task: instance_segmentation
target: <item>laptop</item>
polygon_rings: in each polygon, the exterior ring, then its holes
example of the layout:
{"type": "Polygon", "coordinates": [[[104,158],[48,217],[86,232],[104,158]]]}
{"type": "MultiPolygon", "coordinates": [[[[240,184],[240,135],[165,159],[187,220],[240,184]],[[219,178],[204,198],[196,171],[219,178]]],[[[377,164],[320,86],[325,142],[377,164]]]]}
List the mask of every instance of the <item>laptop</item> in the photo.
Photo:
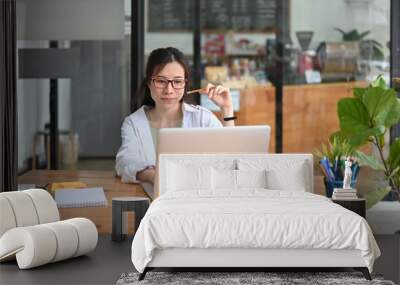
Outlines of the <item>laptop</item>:
{"type": "Polygon", "coordinates": [[[243,126],[216,128],[168,128],[160,129],[158,133],[157,156],[162,153],[268,153],[269,147],[271,128],[266,125],[261,125],[257,126],[243,126]]]}
{"type": "MultiPolygon", "coordinates": [[[[269,153],[269,146],[271,130],[270,126],[264,125],[258,125],[256,126],[241,126],[217,128],[164,128],[159,130],[158,135],[158,139],[156,159],[158,161],[159,154],[168,153],[257,153],[269,153]]],[[[155,183],[153,191],[150,195],[154,197],[158,196],[158,163],[156,163],[156,174],[155,183]]]]}

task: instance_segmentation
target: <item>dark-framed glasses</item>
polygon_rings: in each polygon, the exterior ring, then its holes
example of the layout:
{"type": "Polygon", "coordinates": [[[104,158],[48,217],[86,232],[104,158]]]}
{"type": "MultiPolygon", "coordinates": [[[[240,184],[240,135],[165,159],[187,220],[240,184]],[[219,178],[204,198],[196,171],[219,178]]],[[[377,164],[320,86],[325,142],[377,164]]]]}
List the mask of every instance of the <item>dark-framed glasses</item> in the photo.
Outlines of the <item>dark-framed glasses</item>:
{"type": "Polygon", "coordinates": [[[165,78],[155,77],[153,77],[152,80],[153,83],[156,88],[163,89],[167,88],[169,83],[171,83],[172,87],[175,89],[182,89],[185,87],[187,80],[183,78],[180,78],[169,80],[165,78]]]}

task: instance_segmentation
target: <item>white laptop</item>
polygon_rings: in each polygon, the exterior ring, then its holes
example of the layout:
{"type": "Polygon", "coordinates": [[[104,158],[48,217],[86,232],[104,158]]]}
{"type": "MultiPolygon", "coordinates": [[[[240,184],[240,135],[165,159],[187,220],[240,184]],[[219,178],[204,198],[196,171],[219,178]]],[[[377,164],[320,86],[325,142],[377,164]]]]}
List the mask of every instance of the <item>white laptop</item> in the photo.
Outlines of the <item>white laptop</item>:
{"type": "Polygon", "coordinates": [[[158,133],[157,156],[162,153],[268,153],[271,129],[268,125],[260,125],[258,126],[243,126],[216,128],[168,128],[160,129],[158,133]]]}

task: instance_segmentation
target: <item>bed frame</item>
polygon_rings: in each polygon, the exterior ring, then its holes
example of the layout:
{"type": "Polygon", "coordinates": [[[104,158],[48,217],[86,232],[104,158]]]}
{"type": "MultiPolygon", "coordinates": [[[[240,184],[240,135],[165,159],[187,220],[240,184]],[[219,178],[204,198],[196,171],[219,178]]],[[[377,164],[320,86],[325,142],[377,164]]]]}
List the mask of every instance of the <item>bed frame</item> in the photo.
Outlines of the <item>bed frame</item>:
{"type": "MultiPolygon", "coordinates": [[[[200,268],[211,268],[209,269],[226,268],[232,269],[235,271],[249,271],[254,268],[258,269],[285,268],[308,268],[311,270],[317,268],[324,268],[328,269],[341,268],[352,268],[362,272],[367,281],[372,279],[359,250],[303,249],[279,249],[217,248],[198,249],[190,248],[170,248],[168,249],[159,249],[154,252],[154,256],[145,269],[139,276],[139,280],[143,280],[148,271],[158,268],[183,268],[187,269],[200,268]]],[[[166,169],[167,161],[179,160],[189,156],[199,159],[207,158],[211,165],[214,161],[222,158],[226,159],[255,158],[263,158],[270,157],[275,160],[279,155],[279,159],[291,161],[298,160],[305,160],[307,166],[305,172],[308,178],[308,184],[305,191],[313,193],[313,156],[309,154],[197,154],[161,154],[159,158],[159,169],[158,184],[162,186],[167,178],[166,169]]],[[[160,186],[159,193],[163,194],[163,187],[160,186]]]]}
{"type": "Polygon", "coordinates": [[[359,250],[339,250],[317,249],[240,249],[234,248],[220,249],[216,249],[170,248],[172,249],[155,250],[153,259],[139,276],[139,280],[143,280],[146,275],[146,273],[156,268],[183,268],[187,269],[198,268],[211,268],[209,269],[226,268],[233,269],[236,271],[252,271],[256,268],[258,270],[276,268],[328,268],[352,268],[363,273],[365,279],[371,280],[371,276],[367,268],[359,250]]]}
{"type": "Polygon", "coordinates": [[[372,279],[359,250],[331,250],[309,249],[239,249],[235,248],[229,249],[195,249],[189,248],[185,249],[179,248],[171,248],[173,249],[156,250],[153,259],[139,276],[139,280],[143,280],[147,272],[157,268],[230,268],[236,271],[244,271],[256,268],[258,269],[285,268],[341,268],[345,267],[361,271],[367,280],[372,279]]]}

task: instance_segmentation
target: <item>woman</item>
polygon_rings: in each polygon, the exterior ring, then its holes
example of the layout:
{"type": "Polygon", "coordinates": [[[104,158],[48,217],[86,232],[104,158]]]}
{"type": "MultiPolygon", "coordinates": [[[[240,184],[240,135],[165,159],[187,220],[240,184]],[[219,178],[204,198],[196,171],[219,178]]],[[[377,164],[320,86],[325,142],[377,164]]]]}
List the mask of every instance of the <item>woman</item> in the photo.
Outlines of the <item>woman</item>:
{"type": "MultiPolygon", "coordinates": [[[[122,143],[116,157],[116,173],[121,176],[123,182],[143,182],[154,184],[156,154],[155,153],[157,130],[161,128],[180,127],[186,128],[195,127],[222,127],[221,123],[212,112],[202,107],[187,104],[182,101],[188,90],[189,80],[189,69],[181,51],[171,47],[153,50],[149,56],[146,68],[146,75],[139,94],[143,103],[142,107],[125,119],[121,129],[122,143]]],[[[209,84],[203,90],[214,103],[219,107],[224,118],[223,126],[234,126],[233,107],[229,89],[222,86],[215,86],[209,84]]]]}

